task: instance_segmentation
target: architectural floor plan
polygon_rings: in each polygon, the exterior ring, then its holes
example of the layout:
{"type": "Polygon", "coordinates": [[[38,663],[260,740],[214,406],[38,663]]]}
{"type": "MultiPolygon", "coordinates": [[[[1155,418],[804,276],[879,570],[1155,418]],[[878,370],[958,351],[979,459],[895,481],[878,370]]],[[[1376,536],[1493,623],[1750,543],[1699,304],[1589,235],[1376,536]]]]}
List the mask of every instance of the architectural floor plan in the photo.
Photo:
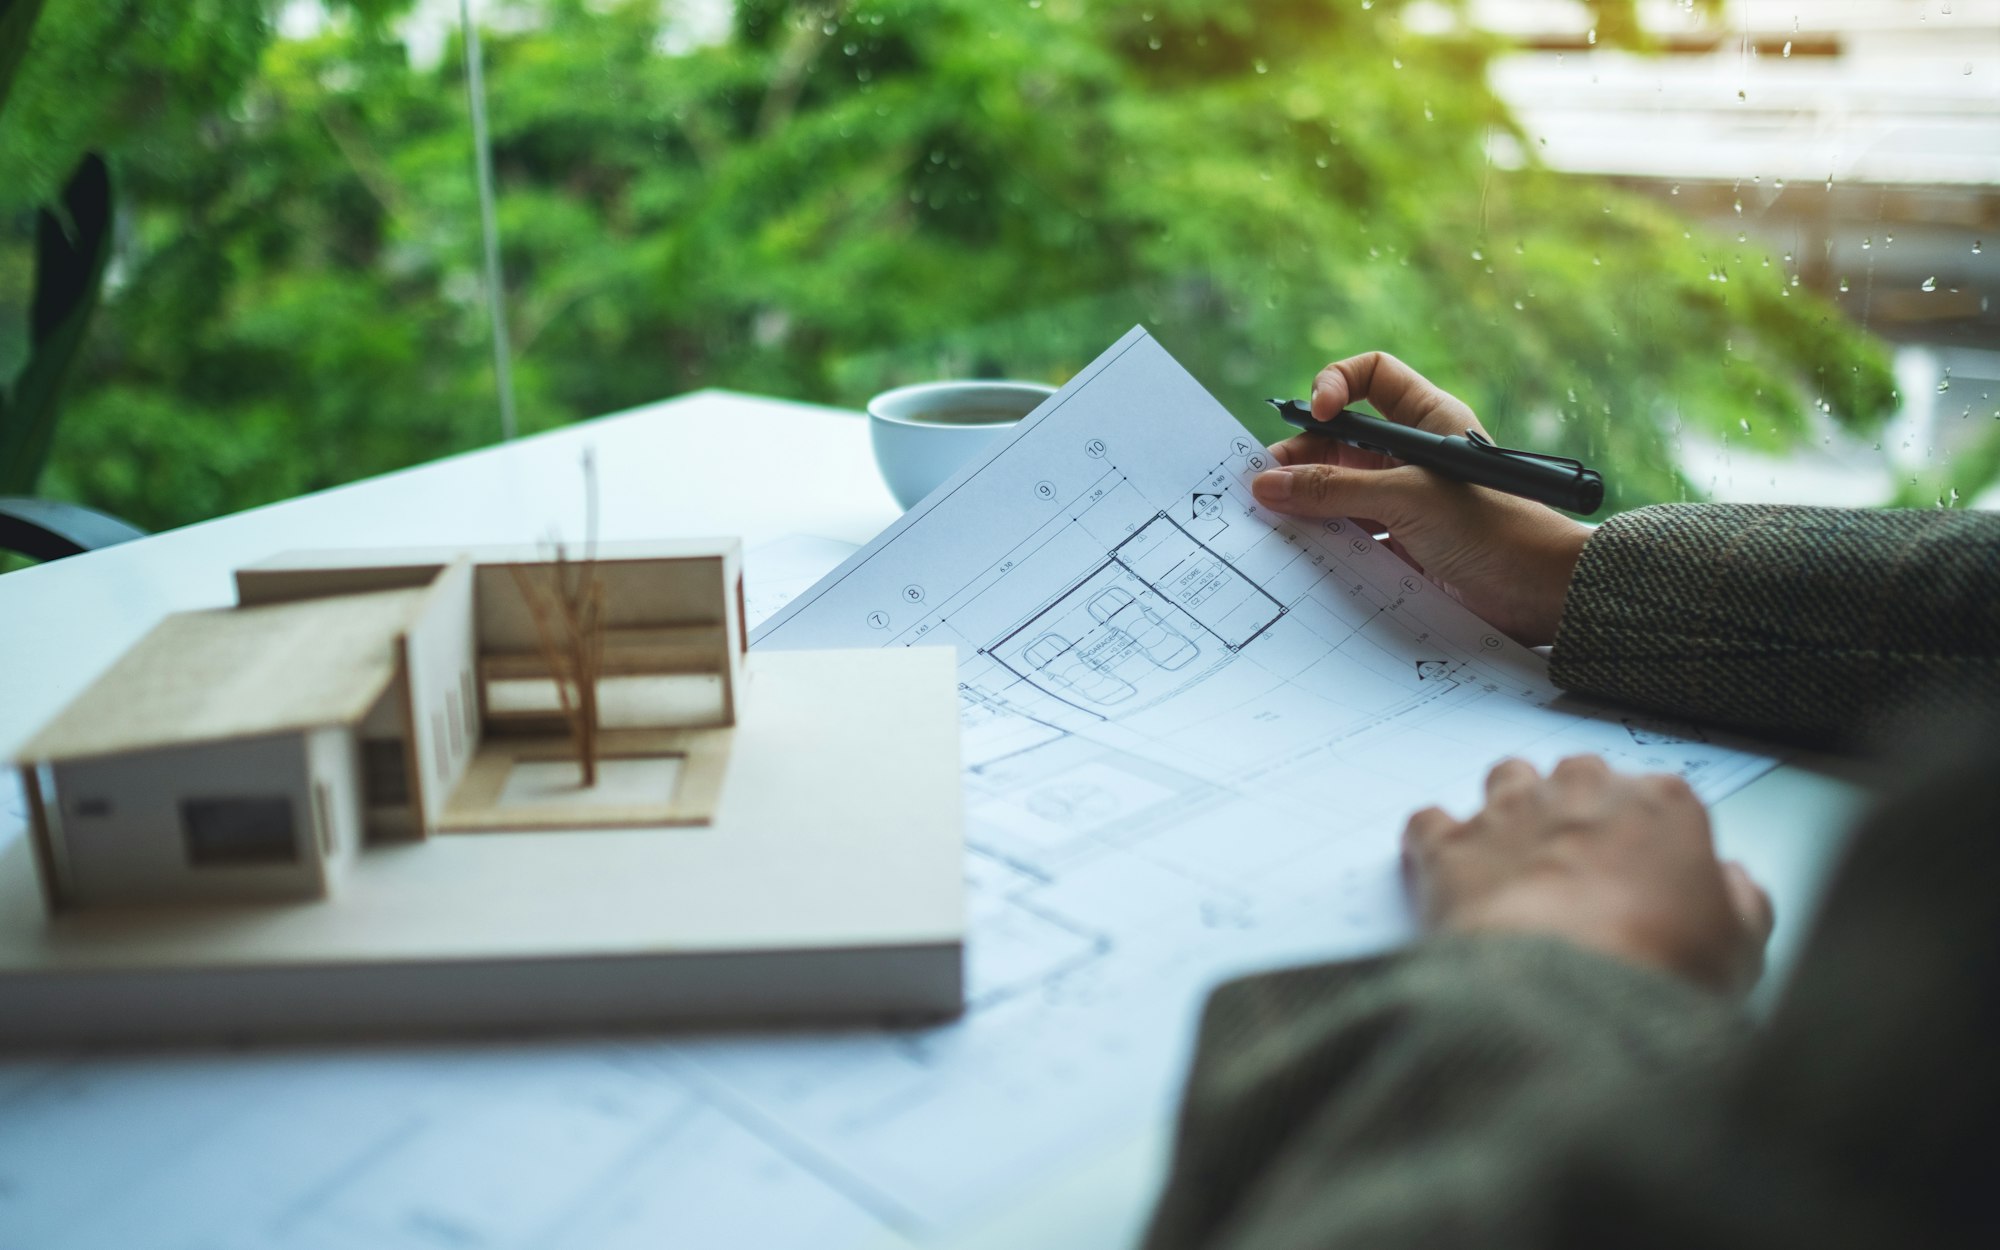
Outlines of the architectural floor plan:
{"type": "Polygon", "coordinates": [[[0,1064],[0,1250],[506,1247],[824,1250],[937,1241],[1169,1116],[1203,991],[1223,977],[1276,964],[1380,950],[1412,935],[1394,863],[1406,813],[1431,802],[1467,812],[1492,761],[1514,753],[1544,765],[1576,751],[1602,752],[1620,769],[1678,771],[1713,801],[1770,766],[1690,728],[1573,705],[1548,684],[1542,660],[1491,630],[1347,521],[1298,526],[1258,510],[1244,485],[1268,456],[1154,341],[1136,329],[1028,419],[1020,431],[779,612],[758,632],[759,646],[788,647],[948,645],[958,649],[969,850],[968,1010],[961,1020],[845,1031],[481,1047],[410,1047],[0,1064]]]}

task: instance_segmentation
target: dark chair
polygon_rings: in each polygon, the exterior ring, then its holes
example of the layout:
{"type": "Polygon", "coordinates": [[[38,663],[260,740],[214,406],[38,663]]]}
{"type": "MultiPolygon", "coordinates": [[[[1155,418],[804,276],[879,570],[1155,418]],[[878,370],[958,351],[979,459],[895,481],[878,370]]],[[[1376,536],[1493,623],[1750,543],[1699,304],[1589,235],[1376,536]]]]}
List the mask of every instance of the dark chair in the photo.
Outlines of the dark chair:
{"type": "Polygon", "coordinates": [[[77,504],[36,498],[0,496],[0,552],[10,551],[44,562],[98,549],[146,536],[147,532],[111,515],[77,504]]]}

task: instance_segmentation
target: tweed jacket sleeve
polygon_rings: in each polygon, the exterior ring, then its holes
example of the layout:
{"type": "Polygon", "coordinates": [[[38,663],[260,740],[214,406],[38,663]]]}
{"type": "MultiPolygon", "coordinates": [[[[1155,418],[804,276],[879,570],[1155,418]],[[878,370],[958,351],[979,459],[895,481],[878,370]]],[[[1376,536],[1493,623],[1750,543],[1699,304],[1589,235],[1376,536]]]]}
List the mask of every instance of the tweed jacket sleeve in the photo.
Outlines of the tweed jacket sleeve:
{"type": "Polygon", "coordinates": [[[1145,1243],[1147,1250],[1278,1250],[1282,1247],[1477,1247],[1494,1250],[1525,1243],[1538,1212],[1525,1205],[1573,1124],[1606,1100],[1726,1052],[1742,1029],[1734,1008],[1691,985],[1547,938],[1484,936],[1433,939],[1405,952],[1360,962],[1305,967],[1235,981],[1216,991],[1206,1007],[1183,1106],[1172,1172],[1145,1243]]]}
{"type": "Polygon", "coordinates": [[[1587,542],[1569,589],[1551,660],[1551,679],[1568,690],[1811,745],[1852,745],[1896,714],[1962,712],[2000,699],[2000,514],[1943,510],[1870,510],[1718,504],[1651,506],[1611,518],[1587,542]]]}

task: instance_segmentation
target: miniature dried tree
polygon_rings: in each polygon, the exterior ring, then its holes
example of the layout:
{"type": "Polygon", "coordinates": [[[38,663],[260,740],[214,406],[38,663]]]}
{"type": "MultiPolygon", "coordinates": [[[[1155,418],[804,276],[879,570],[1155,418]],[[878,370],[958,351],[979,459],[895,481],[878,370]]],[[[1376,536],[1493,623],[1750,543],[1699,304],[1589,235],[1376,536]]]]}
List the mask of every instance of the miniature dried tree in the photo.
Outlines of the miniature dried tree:
{"type": "Polygon", "coordinates": [[[596,785],[599,723],[598,693],[605,639],[604,589],[596,568],[598,497],[594,453],[587,449],[582,457],[586,502],[586,538],[582,560],[572,560],[560,538],[552,538],[553,561],[535,570],[516,564],[509,569],[532,619],[540,651],[556,689],[560,711],[567,724],[581,769],[581,784],[585,789],[596,785]]]}

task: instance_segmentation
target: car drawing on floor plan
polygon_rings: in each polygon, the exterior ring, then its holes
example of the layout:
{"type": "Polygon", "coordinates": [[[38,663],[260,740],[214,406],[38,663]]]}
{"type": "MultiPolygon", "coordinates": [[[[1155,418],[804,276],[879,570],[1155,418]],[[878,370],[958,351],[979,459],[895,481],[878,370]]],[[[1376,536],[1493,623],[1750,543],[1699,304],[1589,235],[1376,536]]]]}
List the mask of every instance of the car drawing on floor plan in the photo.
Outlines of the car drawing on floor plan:
{"type": "MultiPolygon", "coordinates": [[[[1113,673],[1111,668],[1122,655],[1100,656],[1101,643],[1089,653],[1082,653],[1077,644],[1053,632],[1043,634],[1024,651],[1025,658],[1042,675],[1058,686],[1099,705],[1112,705],[1125,701],[1137,693],[1136,688],[1113,673]]],[[[1122,631],[1112,631],[1123,638],[1122,631]]]]}
{"type": "Polygon", "coordinates": [[[1114,586],[1101,591],[1089,604],[1088,611],[1093,620],[1113,631],[1126,635],[1159,669],[1178,670],[1200,655],[1200,648],[1146,605],[1137,602],[1128,591],[1114,586]]]}

